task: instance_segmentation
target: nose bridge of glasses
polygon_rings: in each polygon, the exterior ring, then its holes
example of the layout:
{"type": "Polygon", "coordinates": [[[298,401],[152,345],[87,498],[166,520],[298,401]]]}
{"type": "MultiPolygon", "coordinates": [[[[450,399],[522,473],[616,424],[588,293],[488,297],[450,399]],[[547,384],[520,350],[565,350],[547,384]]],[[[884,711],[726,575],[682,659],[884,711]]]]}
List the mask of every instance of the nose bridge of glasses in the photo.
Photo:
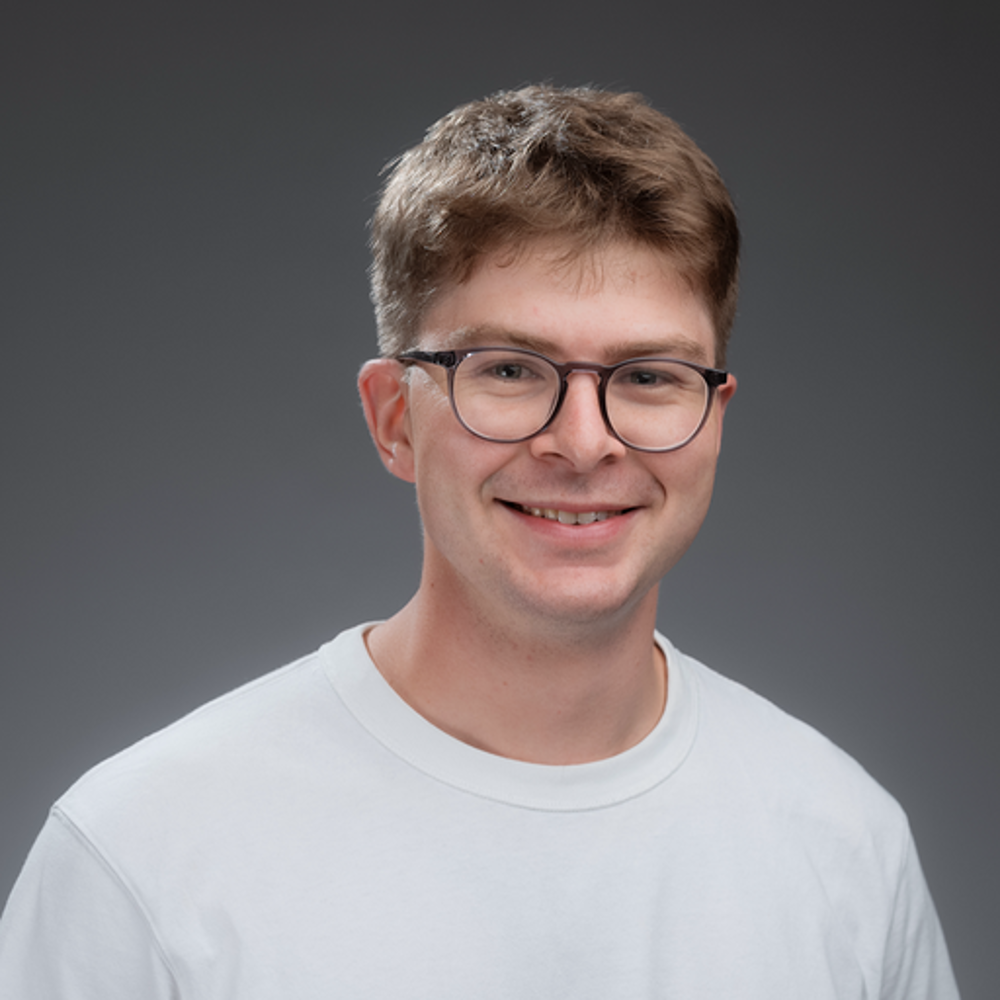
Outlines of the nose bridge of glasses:
{"type": "MultiPolygon", "coordinates": [[[[572,362],[559,366],[560,390],[557,402],[549,422],[550,426],[559,421],[560,417],[565,418],[564,410],[570,393],[570,375],[583,375],[592,376],[594,393],[592,397],[584,397],[583,406],[588,407],[596,404],[600,415],[599,419],[607,431],[613,434],[607,413],[604,395],[608,372],[605,366],[583,362],[579,363],[572,362]]],[[[580,402],[574,393],[573,406],[579,406],[580,402]]],[[[579,420],[579,414],[572,423],[577,424],[579,420]]]]}
{"type": "Polygon", "coordinates": [[[603,390],[606,380],[606,370],[603,366],[585,363],[568,363],[558,367],[561,388],[560,393],[560,404],[564,403],[569,392],[571,375],[592,375],[595,392],[595,398],[603,408],[603,390]]]}
{"type": "Polygon", "coordinates": [[[607,378],[608,368],[605,366],[597,363],[583,362],[567,362],[562,364],[553,364],[564,380],[568,378],[570,374],[589,374],[595,376],[599,384],[607,378]]]}

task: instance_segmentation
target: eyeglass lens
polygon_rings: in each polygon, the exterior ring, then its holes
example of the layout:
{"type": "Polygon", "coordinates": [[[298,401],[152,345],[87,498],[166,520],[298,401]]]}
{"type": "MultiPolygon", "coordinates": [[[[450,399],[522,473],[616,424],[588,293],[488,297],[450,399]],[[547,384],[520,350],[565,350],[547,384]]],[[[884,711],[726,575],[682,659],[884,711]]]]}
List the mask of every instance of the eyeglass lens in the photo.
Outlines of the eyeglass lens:
{"type": "MultiPolygon", "coordinates": [[[[560,397],[560,374],[546,359],[532,354],[499,349],[478,351],[465,356],[454,371],[453,394],[455,409],[463,423],[476,434],[497,441],[520,441],[540,431],[551,417],[560,397]]],[[[644,358],[616,369],[606,385],[606,417],[617,435],[629,445],[649,450],[667,450],[685,443],[702,425],[710,400],[710,388],[698,370],[679,362],[644,358]]]]}

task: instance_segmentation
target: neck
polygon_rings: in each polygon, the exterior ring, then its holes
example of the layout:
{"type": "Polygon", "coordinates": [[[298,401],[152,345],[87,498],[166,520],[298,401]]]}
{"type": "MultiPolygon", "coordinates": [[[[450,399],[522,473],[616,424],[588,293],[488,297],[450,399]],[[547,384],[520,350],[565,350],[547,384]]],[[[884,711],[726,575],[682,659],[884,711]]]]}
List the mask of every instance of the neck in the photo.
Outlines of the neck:
{"type": "Polygon", "coordinates": [[[403,699],[438,728],[477,748],[506,757],[545,764],[573,764],[608,758],[633,746],[651,731],[662,713],[666,697],[666,663],[653,641],[656,605],[656,590],[647,593],[638,605],[607,623],[532,621],[527,614],[501,621],[465,604],[457,594],[445,601],[423,585],[411,602],[393,618],[368,633],[368,647],[378,668],[403,699]]]}

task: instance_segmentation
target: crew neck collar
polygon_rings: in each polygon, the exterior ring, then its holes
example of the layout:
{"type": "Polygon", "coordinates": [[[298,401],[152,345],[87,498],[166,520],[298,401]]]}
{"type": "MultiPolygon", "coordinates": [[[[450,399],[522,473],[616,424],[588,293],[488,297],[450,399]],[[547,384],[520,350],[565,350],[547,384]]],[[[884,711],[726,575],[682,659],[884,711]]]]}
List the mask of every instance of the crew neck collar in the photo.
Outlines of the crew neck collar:
{"type": "Polygon", "coordinates": [[[698,713],[696,682],[683,656],[659,632],[654,636],[666,659],[669,680],[667,706],[653,730],[640,743],[613,757],[585,764],[549,765],[513,760],[477,749],[443,732],[410,707],[383,678],[368,653],[363,636],[375,623],[366,623],[344,632],[321,649],[325,673],[348,710],[370,735],[397,756],[434,779],[475,795],[522,808],[556,811],[575,811],[607,807],[643,794],[677,771],[694,743],[698,713]]]}

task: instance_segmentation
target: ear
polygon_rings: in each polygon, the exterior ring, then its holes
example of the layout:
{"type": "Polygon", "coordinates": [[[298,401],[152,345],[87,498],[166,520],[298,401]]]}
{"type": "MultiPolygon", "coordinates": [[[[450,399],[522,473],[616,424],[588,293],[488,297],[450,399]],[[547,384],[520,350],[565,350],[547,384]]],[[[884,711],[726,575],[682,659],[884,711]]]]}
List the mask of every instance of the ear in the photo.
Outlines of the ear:
{"type": "Polygon", "coordinates": [[[730,373],[725,383],[716,389],[716,398],[712,405],[717,408],[716,425],[716,432],[717,436],[716,447],[717,453],[721,448],[722,433],[725,411],[737,388],[737,381],[734,375],[730,373]]]}
{"type": "Polygon", "coordinates": [[[389,472],[406,482],[414,482],[414,464],[410,433],[408,386],[404,379],[405,367],[396,360],[383,358],[366,362],[359,373],[358,386],[367,425],[381,460],[389,472]]]}

